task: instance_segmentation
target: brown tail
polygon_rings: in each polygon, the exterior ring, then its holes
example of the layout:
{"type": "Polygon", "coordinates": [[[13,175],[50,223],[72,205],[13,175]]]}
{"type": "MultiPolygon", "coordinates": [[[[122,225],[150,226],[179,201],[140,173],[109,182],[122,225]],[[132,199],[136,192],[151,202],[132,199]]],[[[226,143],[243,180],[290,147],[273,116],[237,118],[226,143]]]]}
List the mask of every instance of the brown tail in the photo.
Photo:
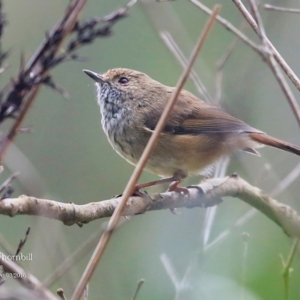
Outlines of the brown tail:
{"type": "Polygon", "coordinates": [[[249,137],[253,140],[259,143],[277,148],[293,153],[300,156],[300,147],[298,147],[289,143],[285,142],[267,135],[263,133],[257,133],[253,132],[255,133],[249,133],[249,137]]]}

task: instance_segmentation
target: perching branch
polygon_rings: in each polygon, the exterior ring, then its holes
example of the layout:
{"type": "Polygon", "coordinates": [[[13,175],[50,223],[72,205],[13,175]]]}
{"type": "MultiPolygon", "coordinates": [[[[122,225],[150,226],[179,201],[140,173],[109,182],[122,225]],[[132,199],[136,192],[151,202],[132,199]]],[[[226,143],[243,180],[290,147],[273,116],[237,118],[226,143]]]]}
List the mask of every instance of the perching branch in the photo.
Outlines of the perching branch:
{"type": "MultiPolygon", "coordinates": [[[[156,210],[180,208],[184,207],[189,208],[200,207],[205,208],[217,205],[221,203],[223,197],[235,197],[247,203],[258,210],[282,228],[289,236],[300,238],[300,217],[294,209],[280,202],[265,194],[258,188],[250,184],[238,176],[234,175],[230,177],[207,179],[196,186],[188,187],[189,192],[189,196],[183,195],[176,192],[171,192],[151,194],[146,194],[142,197],[131,197],[122,213],[123,216],[127,216],[140,214],[156,210]]],[[[8,198],[0,201],[0,214],[9,216],[24,215],[32,215],[45,217],[62,221],[65,225],[84,224],[101,218],[110,217],[122,198],[115,198],[107,200],[80,205],[72,203],[64,203],[52,200],[42,199],[26,196],[21,196],[18,198],[8,198]]]]}

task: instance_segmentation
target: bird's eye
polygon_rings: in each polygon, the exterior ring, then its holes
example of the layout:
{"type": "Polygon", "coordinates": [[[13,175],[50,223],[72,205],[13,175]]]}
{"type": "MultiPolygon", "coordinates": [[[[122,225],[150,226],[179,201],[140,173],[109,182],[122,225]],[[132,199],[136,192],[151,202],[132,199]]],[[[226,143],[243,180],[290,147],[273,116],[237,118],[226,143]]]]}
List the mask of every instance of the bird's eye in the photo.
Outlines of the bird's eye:
{"type": "Polygon", "coordinates": [[[125,77],[120,77],[118,81],[118,83],[123,84],[127,84],[125,83],[129,82],[129,79],[125,77]]]}

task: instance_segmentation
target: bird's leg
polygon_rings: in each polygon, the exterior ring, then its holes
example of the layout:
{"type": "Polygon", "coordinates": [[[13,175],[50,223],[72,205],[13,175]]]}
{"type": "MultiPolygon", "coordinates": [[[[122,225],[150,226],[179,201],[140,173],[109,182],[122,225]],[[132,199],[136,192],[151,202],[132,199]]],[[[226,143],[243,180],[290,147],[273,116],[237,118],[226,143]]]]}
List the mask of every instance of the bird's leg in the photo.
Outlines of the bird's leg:
{"type": "MultiPolygon", "coordinates": [[[[177,184],[180,182],[173,176],[172,176],[172,177],[160,179],[155,181],[148,182],[136,185],[132,194],[132,196],[136,196],[143,197],[145,194],[139,190],[150,187],[157,185],[168,183],[171,183],[171,186],[173,182],[178,182],[177,184]]],[[[121,197],[122,195],[123,194],[119,194],[115,197],[121,197]]]]}
{"type": "MultiPolygon", "coordinates": [[[[186,176],[186,174],[181,171],[178,171],[174,173],[173,177],[174,181],[169,185],[168,189],[169,193],[170,191],[174,191],[180,194],[181,193],[183,193],[185,195],[189,196],[189,191],[188,189],[184,187],[180,187],[178,186],[181,182],[186,176]]],[[[177,211],[176,213],[176,208],[171,208],[170,210],[173,214],[178,215],[177,211]]]]}
{"type": "Polygon", "coordinates": [[[172,178],[173,179],[171,184],[169,186],[168,191],[174,191],[180,193],[182,193],[186,195],[189,195],[189,192],[187,188],[181,187],[178,186],[184,178],[188,177],[187,176],[183,171],[179,170],[175,172],[172,178]]]}
{"type": "Polygon", "coordinates": [[[189,190],[187,188],[183,187],[179,187],[178,185],[179,185],[181,181],[180,181],[176,180],[178,181],[174,181],[169,185],[168,190],[168,192],[175,191],[175,192],[182,193],[186,195],[189,195],[189,190]]]}
{"type": "Polygon", "coordinates": [[[150,187],[157,185],[173,182],[174,180],[173,176],[168,178],[165,178],[158,180],[145,183],[139,184],[135,186],[135,189],[133,193],[133,196],[138,196],[142,197],[144,195],[143,192],[140,191],[140,189],[142,189],[150,187]]]}
{"type": "Polygon", "coordinates": [[[139,184],[135,186],[135,194],[139,195],[140,191],[140,189],[151,187],[157,185],[168,183],[172,183],[169,186],[168,191],[175,191],[179,193],[181,193],[188,194],[188,190],[187,188],[179,187],[178,186],[181,181],[187,176],[183,171],[179,170],[177,171],[176,171],[172,177],[165,178],[158,180],[145,183],[139,184]]]}
{"type": "MultiPolygon", "coordinates": [[[[168,192],[174,191],[178,193],[183,193],[185,195],[189,196],[189,190],[187,188],[183,187],[178,187],[178,185],[179,185],[181,181],[177,180],[178,181],[173,181],[169,186],[168,188],[168,192]]],[[[177,215],[180,214],[176,212],[176,208],[170,208],[170,210],[173,214],[177,215]]]]}
{"type": "Polygon", "coordinates": [[[157,185],[173,182],[174,181],[174,177],[167,177],[169,178],[165,178],[154,181],[149,182],[136,185],[135,188],[136,191],[142,189],[150,187],[157,185]]]}

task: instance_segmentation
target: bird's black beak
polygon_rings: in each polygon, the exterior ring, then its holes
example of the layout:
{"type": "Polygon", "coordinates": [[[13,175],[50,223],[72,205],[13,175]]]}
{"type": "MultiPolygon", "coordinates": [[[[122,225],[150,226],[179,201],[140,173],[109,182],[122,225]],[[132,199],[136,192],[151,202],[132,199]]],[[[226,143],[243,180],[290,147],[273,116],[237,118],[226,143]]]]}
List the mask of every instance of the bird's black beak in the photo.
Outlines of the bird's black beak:
{"type": "Polygon", "coordinates": [[[105,81],[101,76],[101,75],[95,72],[88,70],[84,69],[83,72],[85,73],[90,77],[96,82],[100,83],[104,83],[105,81]]]}

